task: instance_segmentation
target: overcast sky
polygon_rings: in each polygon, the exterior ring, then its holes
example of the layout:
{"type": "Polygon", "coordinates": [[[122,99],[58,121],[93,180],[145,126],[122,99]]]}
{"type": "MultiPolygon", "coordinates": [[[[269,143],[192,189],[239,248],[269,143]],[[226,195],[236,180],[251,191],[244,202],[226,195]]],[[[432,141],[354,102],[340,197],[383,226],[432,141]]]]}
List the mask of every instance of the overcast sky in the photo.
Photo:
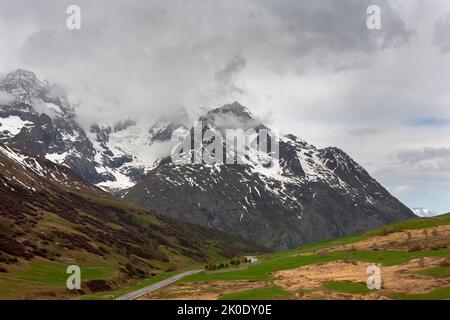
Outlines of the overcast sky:
{"type": "Polygon", "coordinates": [[[338,146],[347,152],[404,203],[411,207],[427,207],[439,212],[450,211],[450,1],[446,0],[338,0],[222,0],[152,0],[146,1],[80,0],[0,0],[0,72],[4,73],[20,68],[32,70],[40,77],[66,86],[72,101],[77,102],[80,121],[87,125],[91,122],[113,122],[130,117],[156,118],[161,112],[182,106],[195,113],[202,109],[215,107],[237,100],[268,121],[270,126],[294,134],[319,147],[338,146]],[[76,3],[81,9],[81,30],[67,30],[66,25],[66,7],[76,3]],[[366,26],[366,9],[371,3],[381,7],[381,30],[368,30],[366,26]]]}

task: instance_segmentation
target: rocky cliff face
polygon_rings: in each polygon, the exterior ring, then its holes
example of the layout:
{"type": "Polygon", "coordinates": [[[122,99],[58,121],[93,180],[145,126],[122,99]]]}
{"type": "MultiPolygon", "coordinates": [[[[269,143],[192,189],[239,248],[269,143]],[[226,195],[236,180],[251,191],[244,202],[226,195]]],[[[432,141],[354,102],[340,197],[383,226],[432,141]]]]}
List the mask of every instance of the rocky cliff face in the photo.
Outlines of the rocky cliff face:
{"type": "Polygon", "coordinates": [[[18,70],[0,79],[0,93],[7,96],[0,102],[0,141],[11,147],[44,157],[54,162],[68,166],[90,182],[109,191],[118,191],[126,189],[132,186],[143,177],[148,170],[153,167],[155,159],[152,155],[151,146],[157,144],[165,143],[170,140],[171,132],[183,126],[186,121],[187,114],[181,111],[170,119],[161,119],[153,124],[147,124],[131,120],[127,120],[114,124],[96,124],[87,130],[83,129],[77,121],[75,110],[68,101],[65,91],[62,87],[38,79],[32,72],[24,70],[18,70]]]}
{"type": "MultiPolygon", "coordinates": [[[[256,150],[248,150],[247,155],[232,155],[243,158],[242,164],[192,164],[176,165],[168,157],[147,174],[143,181],[137,184],[126,193],[125,198],[142,206],[188,221],[241,235],[253,241],[275,248],[287,248],[310,242],[332,238],[372,229],[394,221],[413,217],[412,212],[389,193],[346,153],[337,148],[319,149],[292,135],[279,137],[279,161],[267,164],[260,162],[261,156],[256,150]]],[[[248,109],[235,103],[211,111],[202,118],[203,130],[207,128],[220,131],[225,135],[224,127],[261,128],[269,129],[255,119],[248,109]]],[[[230,151],[224,147],[224,154],[230,151]]],[[[270,139],[278,139],[272,135],[270,139]]]]}
{"type": "MultiPolygon", "coordinates": [[[[96,266],[110,269],[112,264],[117,266],[107,284],[112,288],[118,285],[125,285],[129,279],[149,278],[164,271],[168,268],[191,266],[193,260],[203,264],[209,260],[211,251],[229,258],[248,252],[263,252],[266,248],[248,243],[239,238],[234,237],[199,226],[187,224],[140,208],[129,203],[115,198],[80,177],[67,167],[56,164],[42,157],[35,157],[0,144],[0,268],[13,283],[19,270],[27,270],[35,264],[51,265],[63,274],[69,264],[97,261],[96,266]]],[[[32,283],[34,293],[44,282],[38,279],[32,283]]],[[[69,294],[65,286],[52,286],[52,290],[62,290],[69,294]]],[[[24,298],[30,298],[30,291],[16,293],[24,298]]],[[[83,277],[83,289],[88,288],[95,292],[83,277]]]]}
{"type": "MultiPolygon", "coordinates": [[[[181,136],[191,132],[188,115],[183,111],[161,118],[153,124],[146,124],[138,120],[128,120],[115,124],[97,124],[85,131],[77,121],[76,113],[67,98],[63,88],[38,79],[31,71],[17,70],[0,80],[0,142],[11,148],[21,150],[69,167],[88,181],[108,191],[119,191],[127,199],[147,208],[187,221],[241,235],[250,240],[276,248],[284,248],[367,230],[395,221],[411,217],[413,213],[390,194],[347,154],[338,148],[319,149],[292,135],[278,136],[261,122],[245,107],[236,102],[210,111],[199,118],[202,133],[208,129],[226,136],[226,129],[245,130],[268,130],[268,140],[279,144],[279,161],[274,161],[271,149],[264,152],[251,147],[242,153],[227,149],[226,143],[222,145],[224,161],[228,156],[240,164],[197,164],[175,165],[168,156],[173,146],[171,138],[174,131],[181,136]]],[[[205,150],[205,144],[187,151],[191,155],[205,150]]]]}

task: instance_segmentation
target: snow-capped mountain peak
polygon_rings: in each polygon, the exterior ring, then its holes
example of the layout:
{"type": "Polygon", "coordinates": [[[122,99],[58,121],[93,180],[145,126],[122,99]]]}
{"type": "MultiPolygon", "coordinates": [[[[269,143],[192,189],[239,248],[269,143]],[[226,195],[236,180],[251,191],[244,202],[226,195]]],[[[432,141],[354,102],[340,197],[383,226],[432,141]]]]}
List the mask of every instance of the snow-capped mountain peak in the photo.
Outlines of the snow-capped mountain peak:
{"type": "MultiPolygon", "coordinates": [[[[0,105],[0,141],[7,146],[3,153],[13,157],[12,150],[21,150],[70,168],[88,181],[110,191],[118,191],[127,199],[140,205],[181,219],[238,234],[250,240],[276,248],[283,248],[366,230],[412,216],[412,212],[391,195],[343,150],[334,147],[319,149],[293,135],[279,136],[255,117],[247,108],[236,102],[209,111],[199,118],[203,130],[221,131],[223,138],[228,128],[251,135],[262,128],[268,132],[268,140],[278,143],[278,152],[247,146],[244,153],[234,150],[233,158],[242,160],[233,164],[209,164],[205,163],[178,165],[171,161],[170,153],[177,141],[170,141],[174,132],[182,131],[187,135],[194,129],[185,110],[162,117],[153,123],[141,119],[127,120],[114,124],[97,124],[87,131],[79,124],[62,88],[40,80],[31,72],[19,70],[0,80],[0,89],[16,98],[13,102],[0,105]],[[276,153],[278,161],[272,161],[276,153]]],[[[224,155],[229,156],[228,144],[223,143],[224,155]]],[[[201,143],[200,152],[208,147],[201,143]]]]}
{"type": "Polygon", "coordinates": [[[159,117],[157,121],[153,124],[149,130],[149,136],[150,142],[166,142],[171,140],[172,135],[175,131],[180,129],[187,130],[190,125],[190,118],[187,112],[184,108],[180,108],[169,114],[165,114],[159,117]]]}
{"type": "Polygon", "coordinates": [[[421,207],[415,207],[417,208],[412,208],[413,213],[420,217],[432,217],[437,215],[437,213],[430,209],[421,207]]]}
{"type": "Polygon", "coordinates": [[[170,140],[172,132],[180,128],[187,128],[189,120],[186,110],[180,110],[162,120],[152,123],[140,119],[136,120],[130,119],[113,124],[95,124],[86,132],[77,121],[75,111],[68,100],[64,89],[61,85],[50,84],[47,80],[41,81],[33,72],[19,69],[3,77],[0,81],[0,89],[12,98],[11,102],[7,102],[0,106],[0,141],[11,147],[45,157],[50,160],[69,167],[89,181],[109,191],[126,189],[134,185],[159,159],[168,155],[172,147],[170,140]]]}
{"type": "Polygon", "coordinates": [[[34,73],[26,70],[19,69],[6,75],[0,82],[0,90],[9,93],[14,99],[15,107],[26,111],[30,111],[26,107],[32,106],[38,113],[45,113],[53,118],[54,117],[72,117],[75,115],[75,111],[68,101],[66,93],[63,87],[59,85],[50,84],[47,80],[42,81],[38,79],[34,73]]]}
{"type": "Polygon", "coordinates": [[[224,105],[224,106],[214,109],[208,112],[208,114],[225,114],[230,113],[238,117],[250,119],[254,117],[250,110],[246,107],[235,101],[234,103],[224,105]]]}
{"type": "Polygon", "coordinates": [[[1,80],[0,85],[0,89],[10,93],[14,95],[23,102],[29,102],[31,97],[34,97],[38,95],[43,85],[41,81],[37,79],[36,75],[33,72],[25,70],[20,69],[8,74],[1,80]]]}
{"type": "MultiPolygon", "coordinates": [[[[267,140],[279,142],[279,161],[261,162],[261,158],[271,158],[274,154],[267,152],[263,153],[251,145],[246,147],[242,158],[240,153],[236,154],[242,161],[230,164],[221,162],[210,164],[205,162],[197,163],[183,162],[179,164],[167,158],[158,163],[144,178],[126,193],[125,198],[142,206],[160,211],[177,218],[239,234],[250,240],[277,248],[284,248],[377,227],[389,222],[412,216],[412,212],[391,195],[357,163],[341,149],[333,147],[320,149],[292,135],[281,137],[258,121],[247,109],[236,102],[210,111],[200,118],[203,133],[210,129],[210,134],[221,131],[222,137],[226,136],[226,129],[236,129],[242,132],[248,129],[266,129],[269,136],[267,140]]],[[[191,149],[183,152],[188,160],[203,152],[209,146],[204,140],[202,144],[191,144],[191,149]]],[[[228,156],[230,151],[227,144],[222,143],[223,154],[228,156]]],[[[193,127],[190,132],[200,132],[193,127]]]]}

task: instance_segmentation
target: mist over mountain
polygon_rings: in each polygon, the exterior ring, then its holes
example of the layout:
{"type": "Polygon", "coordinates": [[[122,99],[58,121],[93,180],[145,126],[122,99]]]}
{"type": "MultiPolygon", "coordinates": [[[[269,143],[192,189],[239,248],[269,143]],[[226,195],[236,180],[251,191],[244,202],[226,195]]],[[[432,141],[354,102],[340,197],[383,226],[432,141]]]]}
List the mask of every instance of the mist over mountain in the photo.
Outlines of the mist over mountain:
{"type": "MultiPolygon", "coordinates": [[[[68,101],[64,90],[45,81],[40,81],[31,71],[17,70],[0,81],[0,88],[11,98],[0,106],[0,141],[10,147],[34,154],[68,167],[90,182],[151,210],[187,221],[239,235],[251,241],[275,248],[284,248],[367,230],[413,216],[412,212],[391,195],[358,164],[342,150],[332,147],[320,149],[293,135],[280,135],[265,125],[247,108],[237,102],[207,111],[197,119],[203,133],[207,129],[222,133],[225,138],[228,129],[244,132],[250,130],[266,130],[269,135],[268,140],[279,144],[279,161],[273,161],[270,149],[263,152],[251,147],[243,153],[227,149],[225,140],[223,147],[224,158],[239,159],[238,164],[217,163],[210,166],[203,162],[199,164],[177,165],[173,163],[170,155],[177,142],[171,135],[186,136],[193,130],[190,117],[185,110],[179,109],[176,113],[163,115],[154,123],[129,119],[113,124],[94,124],[87,132],[78,124],[75,110],[68,101]]],[[[205,152],[202,143],[199,150],[187,150],[188,153],[205,152]]]]}
{"type": "MultiPolygon", "coordinates": [[[[413,213],[393,196],[342,150],[332,147],[319,149],[293,135],[279,136],[258,121],[246,107],[236,102],[212,110],[200,118],[201,132],[219,132],[227,139],[222,140],[223,159],[237,159],[235,164],[201,162],[178,164],[169,157],[161,160],[158,165],[147,173],[143,180],[127,191],[123,197],[139,205],[180,219],[242,236],[247,239],[274,248],[288,248],[311,242],[329,239],[372,229],[392,222],[414,217],[413,213]],[[279,159],[274,159],[273,150],[261,151],[258,144],[238,152],[233,148],[229,149],[227,132],[230,128],[244,131],[250,129],[263,129],[269,132],[268,140],[279,143],[279,159]]],[[[201,144],[196,147],[194,142],[191,149],[183,152],[188,154],[187,159],[194,159],[197,154],[205,154],[209,144],[201,144]]],[[[197,129],[191,128],[191,134],[197,129]]]]}
{"type": "Polygon", "coordinates": [[[121,190],[132,186],[151,168],[158,159],[169,154],[172,146],[170,139],[172,131],[187,125],[189,121],[186,111],[180,110],[169,117],[163,116],[153,124],[142,120],[127,119],[111,124],[93,124],[88,131],[84,129],[77,116],[74,107],[69,103],[65,90],[61,87],[38,79],[33,72],[20,69],[5,76],[0,82],[0,90],[9,98],[0,105],[0,141],[12,147],[44,157],[57,163],[66,165],[89,181],[107,190],[121,190]]]}

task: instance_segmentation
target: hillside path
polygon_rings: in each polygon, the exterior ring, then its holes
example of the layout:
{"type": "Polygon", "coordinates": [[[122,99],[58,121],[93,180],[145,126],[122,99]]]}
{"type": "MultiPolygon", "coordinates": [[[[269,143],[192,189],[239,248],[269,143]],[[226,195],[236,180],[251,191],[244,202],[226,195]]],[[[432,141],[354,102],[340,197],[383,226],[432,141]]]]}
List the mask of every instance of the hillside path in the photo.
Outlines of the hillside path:
{"type": "MultiPolygon", "coordinates": [[[[139,298],[158,289],[162,288],[188,276],[196,274],[201,272],[205,269],[198,269],[184,272],[171,277],[148,286],[143,288],[129,293],[119,297],[114,300],[134,300],[139,298]]],[[[246,256],[247,259],[250,260],[250,263],[254,263],[259,260],[254,256],[246,256]]]]}
{"type": "Polygon", "coordinates": [[[114,300],[133,300],[137,299],[142,296],[152,292],[156,290],[169,285],[179,280],[188,276],[196,274],[205,270],[201,269],[198,269],[200,270],[193,270],[181,273],[173,276],[164,280],[160,281],[148,286],[138,290],[129,293],[119,297],[114,300]]]}

